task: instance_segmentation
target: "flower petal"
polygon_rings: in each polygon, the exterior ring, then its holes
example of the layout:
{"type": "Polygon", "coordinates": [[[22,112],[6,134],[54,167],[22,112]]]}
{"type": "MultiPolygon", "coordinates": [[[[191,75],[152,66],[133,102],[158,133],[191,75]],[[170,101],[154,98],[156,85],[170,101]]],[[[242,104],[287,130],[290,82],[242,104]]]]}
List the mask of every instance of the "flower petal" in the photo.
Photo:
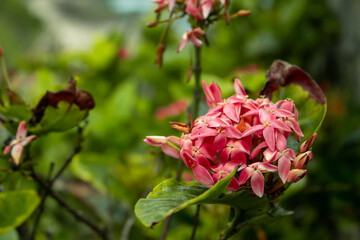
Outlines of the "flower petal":
{"type": "Polygon", "coordinates": [[[285,185],[287,177],[289,172],[290,172],[291,164],[290,160],[285,156],[282,156],[278,161],[278,169],[279,177],[285,185]]]}
{"type": "Polygon", "coordinates": [[[205,185],[211,187],[214,183],[214,181],[210,174],[203,166],[199,165],[198,165],[193,168],[193,173],[196,180],[205,185]]]}
{"type": "Polygon", "coordinates": [[[254,171],[255,170],[251,167],[246,167],[246,168],[242,170],[239,176],[239,184],[242,185],[253,175],[254,171]]]}
{"type": "Polygon", "coordinates": [[[240,95],[244,97],[246,94],[246,93],[240,80],[236,78],[234,81],[234,87],[236,94],[240,95]]]}
{"type": "Polygon", "coordinates": [[[27,134],[26,125],[26,121],[21,121],[21,122],[18,127],[16,137],[16,139],[25,138],[27,134]]]}
{"type": "Polygon", "coordinates": [[[263,130],[264,128],[264,126],[262,125],[257,125],[253,126],[247,129],[242,133],[241,138],[243,138],[255,133],[258,131],[263,130]]]}
{"type": "Polygon", "coordinates": [[[21,155],[23,148],[23,146],[19,143],[17,144],[15,144],[11,151],[11,154],[14,161],[16,165],[18,165],[20,161],[21,155]]]}
{"type": "Polygon", "coordinates": [[[266,142],[271,151],[274,151],[275,149],[275,143],[274,128],[270,126],[267,127],[266,126],[263,132],[263,135],[266,142]]]}
{"type": "Polygon", "coordinates": [[[262,197],[264,193],[264,177],[261,172],[255,171],[251,177],[251,181],[250,179],[252,189],[255,194],[260,197],[262,197]]]}
{"type": "Polygon", "coordinates": [[[166,154],[174,158],[179,159],[180,159],[180,157],[179,150],[172,147],[166,144],[163,144],[162,147],[162,151],[166,154]]]}

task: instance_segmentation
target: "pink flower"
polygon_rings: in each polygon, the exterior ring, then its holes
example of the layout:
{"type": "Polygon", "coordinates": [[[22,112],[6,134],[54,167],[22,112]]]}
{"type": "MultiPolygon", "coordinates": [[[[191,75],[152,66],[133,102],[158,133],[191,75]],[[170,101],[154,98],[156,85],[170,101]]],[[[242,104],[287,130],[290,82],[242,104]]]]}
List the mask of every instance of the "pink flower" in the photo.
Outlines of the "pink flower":
{"type": "Polygon", "coordinates": [[[215,0],[202,0],[200,5],[202,9],[202,14],[205,19],[209,16],[210,12],[212,7],[215,2],[215,0]]]}
{"type": "Polygon", "coordinates": [[[23,150],[23,146],[24,146],[30,143],[37,136],[33,135],[26,137],[27,133],[26,127],[26,123],[27,122],[23,121],[19,124],[16,135],[16,139],[12,141],[11,142],[8,146],[6,146],[4,150],[4,154],[8,154],[11,150],[11,155],[16,165],[18,165],[20,161],[21,155],[23,150]]]}
{"type": "Polygon", "coordinates": [[[165,6],[168,5],[169,9],[169,10],[171,13],[175,5],[176,0],[155,0],[154,3],[156,3],[160,5],[160,6],[165,5],[165,6]]]}
{"type": "Polygon", "coordinates": [[[206,33],[201,29],[200,28],[196,28],[190,31],[186,32],[185,32],[182,38],[178,47],[177,52],[179,52],[186,46],[189,41],[193,42],[194,45],[199,47],[202,46],[202,41],[198,38],[201,37],[206,33]]]}
{"type": "Polygon", "coordinates": [[[264,193],[264,177],[262,173],[267,172],[273,172],[277,171],[277,167],[268,163],[256,162],[247,167],[240,173],[239,178],[239,184],[241,185],[245,183],[249,178],[251,178],[250,182],[253,191],[257,196],[262,197],[264,193]]]}
{"type": "MultiPolygon", "coordinates": [[[[311,151],[302,153],[296,157],[294,151],[287,146],[287,139],[293,132],[296,138],[303,136],[297,120],[298,113],[294,103],[290,101],[281,101],[274,103],[268,99],[260,98],[255,100],[249,99],[240,81],[236,78],[234,82],[235,95],[223,100],[222,93],[218,85],[213,82],[209,86],[204,80],[202,83],[207,102],[210,108],[206,114],[197,118],[190,126],[179,123],[171,123],[173,128],[183,132],[183,137],[174,139],[163,137],[156,139],[148,139],[147,144],[163,146],[163,151],[169,155],[168,144],[172,142],[171,146],[176,145],[176,158],[180,157],[188,168],[192,170],[196,180],[205,185],[210,187],[223,178],[229,175],[236,166],[240,165],[238,172],[231,181],[227,189],[231,191],[237,191],[245,185],[250,185],[255,195],[262,197],[265,193],[264,175],[268,172],[279,172],[275,175],[283,183],[297,181],[307,174],[303,169],[312,157],[311,151]]],[[[307,149],[312,145],[313,141],[311,138],[302,148],[307,149]]]]}
{"type": "Polygon", "coordinates": [[[201,12],[202,12],[201,6],[198,6],[198,0],[187,0],[186,3],[186,5],[185,12],[189,14],[195,18],[196,19],[202,21],[203,19],[201,12]]]}
{"type": "Polygon", "coordinates": [[[186,101],[176,101],[168,106],[162,107],[156,110],[155,117],[158,119],[163,119],[167,117],[174,116],[178,115],[185,111],[188,105],[186,101]]]}

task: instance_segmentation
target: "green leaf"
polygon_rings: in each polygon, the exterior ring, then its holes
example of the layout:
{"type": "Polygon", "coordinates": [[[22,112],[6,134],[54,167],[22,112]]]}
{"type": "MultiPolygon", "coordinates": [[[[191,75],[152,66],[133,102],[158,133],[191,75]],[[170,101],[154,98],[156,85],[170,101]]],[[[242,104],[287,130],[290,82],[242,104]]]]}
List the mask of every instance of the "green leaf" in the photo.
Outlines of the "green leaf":
{"type": "Polygon", "coordinates": [[[0,240],[18,240],[19,238],[17,232],[13,229],[9,231],[6,231],[8,232],[1,234],[0,232],[0,240]]]}
{"type": "Polygon", "coordinates": [[[247,190],[242,190],[227,195],[221,198],[214,200],[213,203],[216,203],[223,204],[231,206],[237,210],[246,212],[246,215],[252,215],[250,216],[259,215],[265,213],[268,209],[268,200],[265,196],[261,198],[257,197],[259,196],[254,196],[251,191],[247,190]]]}
{"type": "Polygon", "coordinates": [[[157,186],[153,190],[145,199],[143,198],[139,200],[135,206],[135,214],[146,227],[151,227],[174,213],[178,212],[191,205],[203,203],[211,203],[222,194],[235,174],[237,169],[235,168],[226,178],[222,179],[211,188],[205,186],[195,182],[187,183],[181,183],[173,179],[169,179],[162,182],[157,186]]]}
{"type": "Polygon", "coordinates": [[[272,223],[281,219],[288,216],[292,215],[293,213],[292,211],[288,211],[280,207],[277,207],[270,209],[268,212],[259,216],[254,217],[244,223],[246,224],[255,225],[260,224],[264,225],[272,223]]]}
{"type": "Polygon", "coordinates": [[[78,106],[74,104],[70,104],[65,101],[61,101],[56,108],[52,106],[47,106],[44,112],[44,116],[42,117],[40,122],[33,127],[29,128],[29,131],[35,134],[43,134],[48,132],[55,131],[59,132],[61,131],[65,131],[76,126],[87,117],[88,110],[81,110],[78,106]]]}
{"type": "Polygon", "coordinates": [[[25,105],[15,104],[7,107],[0,106],[0,114],[1,114],[8,119],[11,118],[16,118],[20,120],[26,120],[30,119],[32,112],[31,114],[31,109],[27,106],[25,105]]]}
{"type": "Polygon", "coordinates": [[[29,217],[39,204],[40,200],[38,196],[35,191],[31,190],[19,190],[21,191],[5,192],[0,193],[0,234],[4,233],[20,225],[29,217]]]}

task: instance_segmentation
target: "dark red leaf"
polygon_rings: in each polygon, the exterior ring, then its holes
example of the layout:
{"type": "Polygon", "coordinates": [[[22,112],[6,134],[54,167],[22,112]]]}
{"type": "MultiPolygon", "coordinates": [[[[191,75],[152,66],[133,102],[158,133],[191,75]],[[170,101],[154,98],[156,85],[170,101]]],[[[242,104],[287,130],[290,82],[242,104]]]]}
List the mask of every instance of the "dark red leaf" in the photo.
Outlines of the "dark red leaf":
{"type": "Polygon", "coordinates": [[[304,90],[309,92],[309,98],[313,99],[318,103],[325,104],[327,101],[325,96],[323,92],[319,86],[308,74],[298,67],[290,64],[284,61],[275,60],[269,69],[266,74],[268,81],[265,86],[260,93],[260,95],[263,95],[272,100],[272,95],[275,91],[279,90],[279,87],[284,87],[293,84],[301,86],[304,90]]]}
{"type": "Polygon", "coordinates": [[[83,90],[76,87],[76,82],[74,78],[71,78],[66,87],[60,91],[56,92],[47,91],[33,111],[33,116],[32,123],[38,123],[41,119],[47,106],[51,106],[56,108],[60,101],[65,101],[71,104],[75,104],[82,110],[89,110],[94,108],[95,104],[91,94],[83,90]]]}

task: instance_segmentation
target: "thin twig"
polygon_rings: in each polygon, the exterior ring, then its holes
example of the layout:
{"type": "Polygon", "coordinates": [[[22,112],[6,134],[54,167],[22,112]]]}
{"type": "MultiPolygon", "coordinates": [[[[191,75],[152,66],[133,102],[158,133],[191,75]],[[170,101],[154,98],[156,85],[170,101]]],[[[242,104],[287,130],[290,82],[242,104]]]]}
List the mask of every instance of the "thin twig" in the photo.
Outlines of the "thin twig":
{"type": "MultiPolygon", "coordinates": [[[[73,214],[76,219],[83,217],[69,206],[58,196],[53,192],[52,187],[55,182],[62,174],[67,167],[71,162],[74,156],[81,151],[81,144],[83,140],[82,137],[83,128],[79,127],[78,130],[78,139],[74,151],[67,159],[63,165],[47,185],[42,179],[40,179],[37,175],[35,171],[31,165],[32,177],[46,190],[42,197],[41,202],[38,208],[38,215],[36,216],[30,237],[30,240],[34,240],[38,226],[41,216],[44,211],[45,202],[47,197],[50,195],[61,205],[66,208],[69,212],[73,214]]],[[[97,226],[88,220],[84,218],[87,221],[83,222],[86,224],[96,232],[104,239],[108,239],[105,230],[101,230],[97,228],[97,226]]]]}
{"type": "Polygon", "coordinates": [[[199,109],[201,94],[201,90],[200,81],[202,69],[201,66],[201,47],[199,47],[195,46],[195,64],[193,68],[193,70],[195,78],[194,97],[194,106],[193,117],[196,118],[197,118],[199,113],[199,109]]]}
{"type": "Polygon", "coordinates": [[[34,167],[30,166],[31,176],[37,183],[43,187],[46,192],[60,205],[76,218],[76,219],[80,221],[86,225],[99,235],[103,240],[107,240],[108,239],[106,229],[100,229],[97,225],[77,211],[69,205],[49,187],[49,185],[44,182],[37,174],[33,168],[34,167]]]}
{"type": "Polygon", "coordinates": [[[197,205],[196,211],[194,217],[194,223],[192,232],[191,237],[190,239],[192,240],[196,239],[195,238],[197,227],[199,223],[199,219],[200,205],[197,205]]]}

